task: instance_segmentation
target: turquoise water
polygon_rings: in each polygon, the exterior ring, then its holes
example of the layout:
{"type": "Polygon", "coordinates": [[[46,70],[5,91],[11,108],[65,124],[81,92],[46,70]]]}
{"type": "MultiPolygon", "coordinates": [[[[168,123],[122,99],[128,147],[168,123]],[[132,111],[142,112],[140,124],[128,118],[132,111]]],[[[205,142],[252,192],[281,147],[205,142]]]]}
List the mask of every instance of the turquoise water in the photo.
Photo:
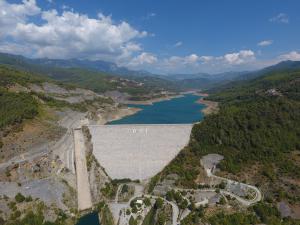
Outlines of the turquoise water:
{"type": "Polygon", "coordinates": [[[88,214],[80,218],[77,224],[75,225],[100,225],[99,218],[98,219],[98,214],[94,212],[89,214],[88,214]]]}
{"type": "Polygon", "coordinates": [[[122,119],[110,122],[109,124],[175,124],[194,123],[203,119],[203,115],[201,111],[205,106],[202,104],[196,103],[197,100],[201,98],[201,97],[190,94],[188,94],[181,97],[155,103],[152,105],[129,105],[127,106],[141,108],[142,110],[133,115],[122,118],[122,119]]]}

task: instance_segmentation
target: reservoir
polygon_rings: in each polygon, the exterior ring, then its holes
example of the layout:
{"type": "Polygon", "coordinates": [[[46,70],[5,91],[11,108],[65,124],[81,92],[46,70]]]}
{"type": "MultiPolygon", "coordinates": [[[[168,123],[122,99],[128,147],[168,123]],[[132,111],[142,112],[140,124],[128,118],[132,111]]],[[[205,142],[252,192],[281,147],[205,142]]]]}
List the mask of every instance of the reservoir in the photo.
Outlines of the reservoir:
{"type": "Polygon", "coordinates": [[[203,120],[203,115],[201,111],[206,106],[196,102],[202,97],[191,94],[186,94],[184,96],[154,103],[151,105],[127,105],[130,107],[134,107],[142,109],[142,110],[130,116],[125,117],[119,120],[112,121],[108,124],[189,124],[197,122],[203,120]]]}

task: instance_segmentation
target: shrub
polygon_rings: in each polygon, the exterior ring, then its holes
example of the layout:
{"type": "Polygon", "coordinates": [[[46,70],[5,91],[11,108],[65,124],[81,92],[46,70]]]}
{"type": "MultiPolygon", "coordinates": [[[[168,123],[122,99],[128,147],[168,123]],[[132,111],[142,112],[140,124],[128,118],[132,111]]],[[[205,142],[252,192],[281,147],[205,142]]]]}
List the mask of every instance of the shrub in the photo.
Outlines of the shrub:
{"type": "Polygon", "coordinates": [[[25,199],[25,197],[20,193],[18,193],[15,197],[16,202],[20,203],[24,201],[25,199]]]}

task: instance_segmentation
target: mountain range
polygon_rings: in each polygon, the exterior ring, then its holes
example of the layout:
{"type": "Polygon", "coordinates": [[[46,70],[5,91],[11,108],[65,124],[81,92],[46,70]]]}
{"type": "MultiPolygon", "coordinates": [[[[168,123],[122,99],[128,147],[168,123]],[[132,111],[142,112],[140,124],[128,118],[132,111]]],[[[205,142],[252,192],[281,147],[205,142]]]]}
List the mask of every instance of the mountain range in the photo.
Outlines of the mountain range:
{"type": "MultiPolygon", "coordinates": [[[[121,77],[127,77],[125,78],[136,80],[140,82],[149,80],[156,83],[164,83],[164,86],[169,85],[173,88],[180,87],[183,89],[207,89],[235,81],[247,80],[253,78],[258,77],[265,73],[284,70],[294,70],[300,68],[300,61],[283,61],[277,64],[255,71],[230,71],[216,74],[200,73],[202,72],[191,74],[171,74],[165,75],[155,74],[145,71],[141,71],[131,70],[125,67],[121,67],[114,63],[99,60],[93,61],[89,60],[71,59],[55,59],[39,58],[35,59],[27,58],[23,56],[4,53],[0,53],[0,64],[9,65],[14,67],[32,72],[47,74],[51,77],[67,79],[65,77],[72,76],[74,72],[74,68],[79,69],[83,72],[87,70],[90,75],[93,71],[99,75],[99,73],[112,76],[121,77]],[[68,71],[66,76],[66,69],[68,71]]],[[[81,79],[84,79],[84,76],[80,76],[81,79]]]]}

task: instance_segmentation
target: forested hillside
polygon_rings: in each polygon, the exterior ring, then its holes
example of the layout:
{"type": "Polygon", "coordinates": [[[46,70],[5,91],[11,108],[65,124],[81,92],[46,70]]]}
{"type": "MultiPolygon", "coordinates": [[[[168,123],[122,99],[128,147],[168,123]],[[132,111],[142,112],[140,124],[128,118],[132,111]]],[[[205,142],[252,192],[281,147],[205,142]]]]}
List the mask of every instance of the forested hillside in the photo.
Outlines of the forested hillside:
{"type": "MultiPolygon", "coordinates": [[[[238,180],[245,180],[261,188],[264,193],[266,201],[276,206],[276,202],[285,201],[295,207],[300,204],[300,189],[299,185],[300,177],[300,97],[300,71],[289,71],[285,72],[272,72],[255,79],[231,85],[227,88],[212,94],[206,99],[220,102],[220,110],[217,114],[209,115],[201,123],[194,125],[190,144],[166,168],[163,174],[170,174],[175,173],[179,175],[178,185],[186,187],[197,187],[196,180],[200,171],[200,158],[209,153],[219,153],[225,157],[219,166],[223,175],[230,176],[238,180]]],[[[229,223],[215,223],[214,224],[229,224],[229,223]]],[[[279,223],[266,223],[270,224],[281,224],[279,223]]]]}

